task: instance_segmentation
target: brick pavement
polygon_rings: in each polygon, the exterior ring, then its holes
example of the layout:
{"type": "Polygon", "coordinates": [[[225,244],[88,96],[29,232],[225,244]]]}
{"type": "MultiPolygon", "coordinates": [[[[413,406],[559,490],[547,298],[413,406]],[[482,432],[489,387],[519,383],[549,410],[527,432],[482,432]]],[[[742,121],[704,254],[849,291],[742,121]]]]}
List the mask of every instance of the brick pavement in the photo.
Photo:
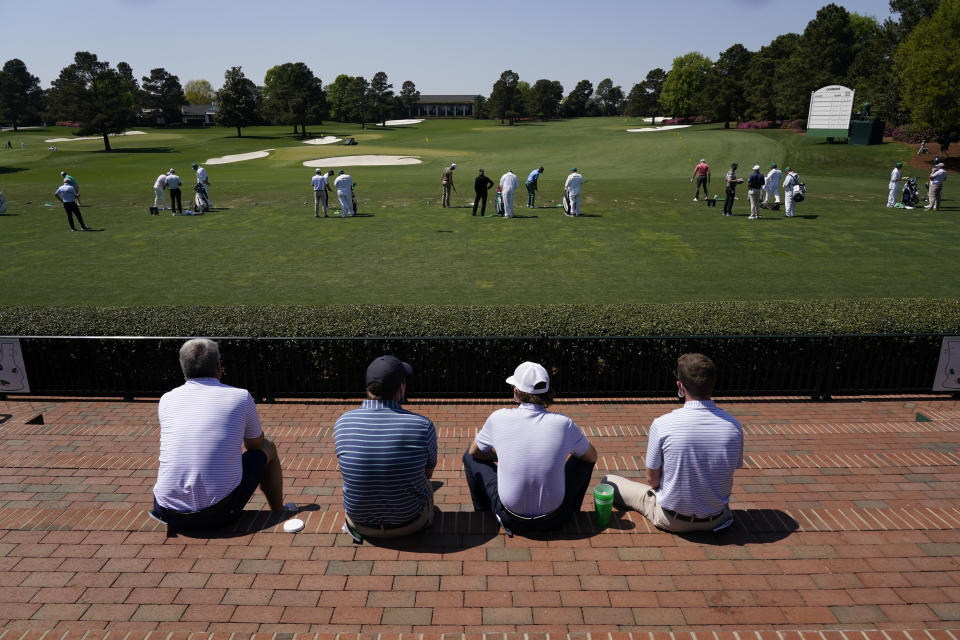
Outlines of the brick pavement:
{"type": "MultiPolygon", "coordinates": [[[[960,640],[960,471],[960,402],[946,398],[887,398],[814,402],[797,398],[720,400],[745,425],[745,467],[736,477],[733,500],[738,523],[722,536],[675,536],[657,531],[635,513],[616,513],[611,528],[596,529],[589,504],[567,529],[547,538],[506,538],[489,515],[472,513],[459,459],[476,429],[501,400],[423,400],[407,406],[432,418],[438,428],[440,455],[436,501],[440,512],[430,530],[419,538],[356,547],[340,530],[343,518],[331,424],[356,401],[292,401],[260,406],[265,430],[282,451],[288,498],[304,508],[305,531],[291,536],[269,517],[258,494],[238,527],[211,537],[167,536],[163,528],[145,515],[155,478],[158,429],[155,400],[128,402],[26,398],[0,402],[0,436],[5,447],[0,482],[0,640],[56,639],[205,640],[256,637],[279,640],[387,638],[448,638],[545,637],[623,640],[745,640],[960,640]]],[[[670,401],[572,400],[557,404],[580,424],[602,454],[594,476],[610,471],[641,477],[647,429],[652,419],[677,405],[670,401]]]]}

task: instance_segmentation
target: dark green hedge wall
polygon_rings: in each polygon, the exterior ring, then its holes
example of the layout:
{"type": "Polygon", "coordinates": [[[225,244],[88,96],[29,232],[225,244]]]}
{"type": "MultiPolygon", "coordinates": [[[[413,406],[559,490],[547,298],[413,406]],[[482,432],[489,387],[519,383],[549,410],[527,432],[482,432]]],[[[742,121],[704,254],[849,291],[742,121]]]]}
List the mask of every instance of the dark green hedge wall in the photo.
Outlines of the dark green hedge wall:
{"type": "Polygon", "coordinates": [[[0,307],[0,335],[285,336],[496,336],[768,335],[791,334],[960,333],[960,298],[954,299],[893,299],[690,303],[666,305],[429,306],[401,305],[113,307],[0,307]]]}

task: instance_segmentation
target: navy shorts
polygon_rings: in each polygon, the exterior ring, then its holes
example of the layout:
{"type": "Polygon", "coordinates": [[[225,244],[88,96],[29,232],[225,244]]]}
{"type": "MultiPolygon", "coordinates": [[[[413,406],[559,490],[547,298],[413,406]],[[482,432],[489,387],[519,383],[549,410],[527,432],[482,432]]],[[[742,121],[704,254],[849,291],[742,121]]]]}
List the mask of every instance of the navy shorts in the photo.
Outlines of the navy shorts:
{"type": "Polygon", "coordinates": [[[220,501],[211,506],[196,512],[181,512],[160,506],[154,497],[154,511],[163,521],[174,527],[182,529],[214,529],[232,524],[239,519],[245,506],[256,490],[265,472],[267,464],[267,454],[261,450],[248,450],[242,454],[242,474],[241,481],[233,491],[220,501]]]}

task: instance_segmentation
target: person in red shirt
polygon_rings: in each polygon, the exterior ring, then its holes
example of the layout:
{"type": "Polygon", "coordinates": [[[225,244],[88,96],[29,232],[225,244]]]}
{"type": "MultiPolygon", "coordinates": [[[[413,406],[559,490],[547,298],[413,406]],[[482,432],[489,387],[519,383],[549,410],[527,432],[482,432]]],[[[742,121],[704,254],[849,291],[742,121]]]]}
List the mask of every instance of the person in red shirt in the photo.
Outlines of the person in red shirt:
{"type": "Polygon", "coordinates": [[[696,177],[696,188],[695,196],[693,200],[694,202],[698,201],[701,186],[702,186],[705,199],[708,199],[708,187],[710,180],[710,170],[709,166],[704,159],[701,159],[694,169],[691,179],[692,183],[696,177]]]}

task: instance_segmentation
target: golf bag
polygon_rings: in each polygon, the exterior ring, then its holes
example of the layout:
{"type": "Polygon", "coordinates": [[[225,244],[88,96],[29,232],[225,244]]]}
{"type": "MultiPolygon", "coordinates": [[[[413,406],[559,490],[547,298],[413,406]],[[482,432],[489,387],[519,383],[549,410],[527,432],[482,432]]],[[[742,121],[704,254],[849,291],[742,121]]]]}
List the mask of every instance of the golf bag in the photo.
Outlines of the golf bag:
{"type": "Polygon", "coordinates": [[[194,210],[198,212],[205,212],[209,211],[211,207],[209,201],[206,189],[204,185],[198,183],[194,186],[195,196],[195,205],[194,210]]]}
{"type": "Polygon", "coordinates": [[[793,195],[793,200],[796,202],[800,202],[804,200],[806,193],[805,184],[798,181],[793,185],[792,189],[793,195]]]}
{"type": "Polygon", "coordinates": [[[351,195],[352,203],[353,215],[357,215],[357,202],[355,192],[356,183],[351,183],[351,195]]]}
{"type": "Polygon", "coordinates": [[[919,189],[916,177],[909,177],[906,181],[902,194],[902,204],[906,207],[913,207],[919,205],[919,189]]]}
{"type": "Polygon", "coordinates": [[[499,216],[505,216],[505,210],[501,192],[498,187],[496,198],[496,214],[499,216]]]}
{"type": "Polygon", "coordinates": [[[569,197],[569,194],[565,189],[562,201],[562,205],[564,214],[570,215],[572,211],[572,204],[569,197]]]}
{"type": "Polygon", "coordinates": [[[707,207],[715,207],[719,197],[716,193],[713,198],[706,198],[705,201],[707,207]]]}
{"type": "Polygon", "coordinates": [[[4,197],[2,193],[0,193],[0,214],[4,214],[6,212],[7,208],[7,201],[5,197],[4,197]]]}
{"type": "Polygon", "coordinates": [[[150,216],[151,215],[159,215],[159,209],[156,207],[149,207],[150,216]]]}

